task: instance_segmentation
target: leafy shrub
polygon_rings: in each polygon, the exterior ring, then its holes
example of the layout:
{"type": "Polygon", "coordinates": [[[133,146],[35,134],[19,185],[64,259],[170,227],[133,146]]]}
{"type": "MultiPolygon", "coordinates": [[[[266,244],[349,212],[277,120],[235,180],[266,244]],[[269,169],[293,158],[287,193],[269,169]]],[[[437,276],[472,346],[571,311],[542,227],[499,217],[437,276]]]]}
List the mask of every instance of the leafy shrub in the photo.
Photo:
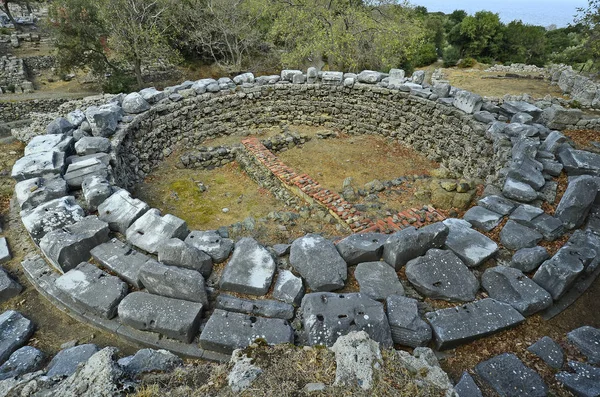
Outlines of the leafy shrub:
{"type": "Polygon", "coordinates": [[[417,67],[429,65],[437,61],[438,57],[436,52],[435,43],[427,43],[420,47],[419,52],[415,56],[414,63],[417,67]]]}
{"type": "Polygon", "coordinates": [[[466,57],[459,62],[458,65],[459,68],[468,68],[473,67],[476,63],[477,62],[474,58],[470,57],[466,57]]]}
{"type": "Polygon", "coordinates": [[[13,93],[15,92],[15,85],[13,84],[9,84],[7,87],[7,91],[13,93]]]}
{"type": "Polygon", "coordinates": [[[102,88],[105,93],[116,94],[124,92],[129,92],[133,91],[136,87],[137,83],[135,76],[121,72],[115,72],[107,77],[103,84],[102,83],[102,88]]]}
{"type": "Polygon", "coordinates": [[[460,58],[460,53],[459,49],[453,46],[450,46],[445,49],[444,48],[443,57],[443,63],[444,67],[451,67],[456,66],[460,58]]]}

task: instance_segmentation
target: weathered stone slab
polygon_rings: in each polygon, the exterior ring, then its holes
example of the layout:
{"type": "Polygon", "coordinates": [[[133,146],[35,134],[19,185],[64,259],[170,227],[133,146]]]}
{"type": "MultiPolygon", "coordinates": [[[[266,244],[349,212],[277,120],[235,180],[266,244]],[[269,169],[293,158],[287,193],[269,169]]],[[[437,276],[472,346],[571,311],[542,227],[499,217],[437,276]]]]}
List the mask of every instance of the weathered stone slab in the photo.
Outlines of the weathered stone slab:
{"type": "Polygon", "coordinates": [[[100,220],[95,216],[88,216],[71,225],[47,233],[40,241],[40,248],[48,258],[52,260],[56,266],[59,266],[61,271],[65,272],[74,268],[82,262],[89,260],[91,255],[90,253],[91,249],[109,240],[109,231],[108,224],[100,220]]]}
{"type": "Polygon", "coordinates": [[[58,135],[67,134],[71,132],[74,128],[74,127],[66,118],[60,117],[53,120],[52,122],[48,124],[46,130],[46,134],[51,135],[58,135]]]}
{"type": "Polygon", "coordinates": [[[539,267],[544,261],[550,258],[550,257],[547,251],[544,247],[537,246],[530,248],[524,248],[515,252],[512,258],[510,265],[512,267],[520,270],[523,272],[529,272],[533,271],[539,267]]]}
{"type": "Polygon", "coordinates": [[[508,173],[508,177],[515,181],[521,182],[527,184],[537,191],[543,187],[546,182],[542,172],[544,166],[540,163],[527,158],[524,159],[513,161],[510,169],[508,173]]]}
{"type": "Polygon", "coordinates": [[[360,83],[374,84],[380,81],[383,77],[382,73],[374,71],[368,70],[364,70],[358,74],[357,79],[360,83]]]}
{"type": "Polygon", "coordinates": [[[97,176],[92,176],[83,180],[82,185],[82,191],[86,202],[90,211],[95,211],[99,205],[107,199],[113,193],[113,189],[110,183],[104,178],[97,176]]]}
{"type": "Polygon", "coordinates": [[[85,117],[85,113],[80,109],[76,109],[68,114],[66,118],[72,125],[74,129],[75,128],[79,127],[86,119],[85,117]]]}
{"type": "Polygon", "coordinates": [[[510,199],[516,200],[522,202],[530,202],[538,198],[538,194],[529,184],[522,182],[518,181],[509,177],[506,179],[505,184],[502,191],[504,196],[510,199]]]}
{"type": "Polygon", "coordinates": [[[547,364],[553,368],[557,369],[561,369],[564,364],[564,353],[560,345],[551,338],[547,336],[544,336],[536,342],[530,346],[527,350],[541,358],[547,364]]]}
{"type": "Polygon", "coordinates": [[[22,157],[17,160],[12,168],[11,177],[17,181],[23,181],[28,179],[50,175],[57,175],[63,173],[65,162],[65,153],[58,151],[49,151],[47,152],[41,152],[22,157]]]}
{"type": "Polygon", "coordinates": [[[504,216],[500,214],[479,206],[476,206],[471,208],[464,214],[463,219],[472,224],[476,228],[488,232],[494,229],[501,221],[504,216]]]}
{"type": "Polygon", "coordinates": [[[600,176],[600,154],[592,153],[587,151],[574,149],[566,147],[562,147],[558,152],[558,158],[563,165],[566,172],[569,176],[580,175],[585,175],[600,176]]]}
{"type": "Polygon", "coordinates": [[[509,114],[514,115],[520,113],[524,113],[529,114],[532,118],[532,122],[536,123],[541,115],[543,110],[527,102],[523,101],[504,101],[500,108],[509,114]]]}
{"type": "Polygon", "coordinates": [[[110,229],[125,235],[128,228],[139,218],[148,211],[149,206],[141,200],[132,198],[129,192],[125,190],[119,190],[113,194],[98,206],[98,218],[108,223],[110,229]]]}
{"type": "Polygon", "coordinates": [[[296,305],[300,304],[301,300],[304,295],[304,289],[301,277],[296,277],[293,273],[287,270],[280,270],[273,291],[273,297],[287,303],[296,305]]]}
{"type": "Polygon", "coordinates": [[[33,323],[18,312],[9,309],[0,315],[0,362],[5,362],[13,352],[25,344],[32,335],[34,331],[34,327],[33,323]]]}
{"type": "Polygon", "coordinates": [[[294,241],[290,250],[290,263],[297,272],[301,275],[308,285],[314,291],[329,291],[341,288],[345,285],[345,281],[347,277],[347,267],[346,263],[340,255],[333,243],[316,234],[307,234],[307,235],[294,241]]]}
{"type": "Polygon", "coordinates": [[[546,385],[539,374],[530,368],[524,365],[520,359],[515,355],[511,353],[505,353],[480,363],[474,368],[478,375],[496,391],[499,395],[509,397],[521,397],[525,396],[538,397],[543,397],[547,396],[548,390],[546,385]]]}
{"type": "Polygon", "coordinates": [[[291,320],[294,316],[294,307],[290,304],[272,300],[253,300],[237,298],[233,296],[225,294],[218,295],[215,305],[215,308],[225,310],[230,312],[234,312],[273,318],[278,318],[286,320],[291,320]]]}
{"type": "Polygon", "coordinates": [[[89,160],[90,159],[96,159],[108,166],[110,163],[111,156],[107,153],[96,153],[92,154],[83,156],[73,155],[66,158],[65,163],[66,165],[70,165],[70,164],[89,160]]]}
{"type": "Polygon", "coordinates": [[[443,309],[427,313],[426,317],[432,327],[438,349],[448,349],[470,341],[478,339],[515,326],[526,320],[516,309],[508,304],[489,298],[481,300],[452,308],[443,309]]]}
{"type": "Polygon", "coordinates": [[[576,228],[582,225],[597,197],[600,186],[600,181],[598,178],[585,175],[570,181],[567,188],[556,209],[555,216],[562,221],[563,225],[568,229],[576,228]]]}
{"type": "Polygon", "coordinates": [[[141,269],[139,275],[140,281],[148,291],[153,294],[200,303],[207,306],[208,300],[206,290],[205,281],[201,274],[195,270],[187,269],[164,265],[154,260],[149,260],[141,269]]]}
{"type": "Polygon", "coordinates": [[[0,367],[0,380],[4,380],[9,378],[36,371],[40,369],[45,359],[45,354],[36,348],[31,346],[23,346],[10,355],[9,359],[0,367]]]}
{"type": "Polygon", "coordinates": [[[479,288],[479,282],[464,263],[451,251],[447,251],[436,249],[430,249],[426,255],[409,261],[406,267],[406,276],[411,283],[421,294],[434,299],[441,299],[451,301],[471,301],[475,299],[475,295],[479,288]]]}
{"type": "Polygon", "coordinates": [[[39,177],[25,180],[16,184],[15,189],[17,200],[20,206],[21,210],[26,210],[34,208],[41,204],[45,203],[51,200],[60,198],[67,195],[68,188],[65,180],[58,176],[55,177],[49,176],[47,177],[39,177]]]}
{"type": "Polygon", "coordinates": [[[234,243],[232,239],[224,238],[216,231],[212,230],[213,231],[191,231],[185,240],[186,243],[208,254],[212,259],[214,263],[220,263],[224,261],[228,258],[234,247],[234,243]]]}
{"type": "Polygon", "coordinates": [[[112,136],[115,132],[123,113],[121,107],[114,103],[103,105],[98,107],[94,106],[87,108],[85,112],[86,118],[91,127],[93,136],[109,137],[112,136]]]}
{"type": "Polygon", "coordinates": [[[322,84],[327,85],[341,85],[343,81],[343,76],[344,76],[343,72],[327,71],[326,71],[322,73],[321,78],[322,84]]]}
{"type": "MultiPolygon", "coordinates": [[[[0,268],[0,302],[3,302],[12,298],[20,294],[23,288],[18,282],[12,279],[4,269],[0,268]]],[[[2,240],[6,240],[4,238],[0,238],[0,263],[2,263],[1,258],[2,260],[2,240]]]]}
{"type": "Polygon", "coordinates": [[[570,287],[579,275],[584,271],[585,267],[591,260],[587,260],[587,263],[582,260],[577,253],[569,249],[563,247],[550,259],[544,262],[537,270],[532,279],[535,282],[550,293],[554,300],[558,300],[570,287]]]}
{"type": "Polygon", "coordinates": [[[391,295],[386,300],[386,310],[391,331],[393,343],[413,347],[426,346],[432,338],[432,331],[430,326],[419,316],[417,302],[415,299],[410,298],[398,295],[391,295]]]}
{"type": "Polygon", "coordinates": [[[111,143],[108,138],[100,137],[82,137],[75,145],[75,150],[78,155],[82,156],[94,154],[99,153],[108,153],[111,149],[111,143]]]}
{"type": "MultiPolygon", "coordinates": [[[[125,324],[134,328],[144,331],[157,332],[171,338],[190,343],[197,334],[203,307],[201,303],[187,301],[141,292],[132,292],[125,297],[118,306],[119,319],[125,324]]],[[[223,329],[224,332],[231,332],[231,330],[223,329]]]]}
{"type": "Polygon", "coordinates": [[[68,196],[56,199],[40,205],[34,209],[21,211],[20,216],[25,227],[35,241],[38,242],[43,238],[46,233],[66,226],[74,223],[84,218],[84,212],[82,208],[76,204],[74,197],[68,196]]]}
{"type": "Polygon", "coordinates": [[[542,240],[543,235],[533,229],[527,227],[512,220],[509,220],[500,233],[500,242],[505,247],[512,250],[519,250],[523,248],[531,248],[536,246],[538,242],[542,240]]]}
{"type": "Polygon", "coordinates": [[[465,371],[462,375],[459,381],[453,390],[457,393],[459,397],[484,397],[481,391],[469,373],[465,371]]]}
{"type": "Polygon", "coordinates": [[[364,262],[378,261],[381,257],[383,250],[383,245],[389,236],[381,233],[360,233],[358,234],[353,234],[343,239],[336,244],[336,247],[339,253],[349,266],[355,265],[364,262]]]}
{"type": "Polygon", "coordinates": [[[78,306],[83,310],[108,319],[113,318],[117,313],[117,306],[121,300],[127,293],[127,285],[116,276],[112,276],[89,263],[83,262],[78,266],[56,279],[55,283],[56,287],[64,293],[78,306]]]}
{"type": "Polygon", "coordinates": [[[513,211],[509,217],[509,219],[526,226],[532,228],[533,226],[533,220],[545,212],[542,209],[528,204],[521,204],[513,211]]]}
{"type": "Polygon", "coordinates": [[[111,241],[94,247],[90,252],[92,256],[97,262],[110,271],[115,273],[120,277],[137,288],[142,288],[143,286],[140,280],[140,272],[146,263],[150,258],[117,239],[113,238],[111,241]]]}
{"type": "Polygon", "coordinates": [[[146,111],[150,109],[150,105],[138,92],[134,92],[127,95],[123,98],[122,107],[124,112],[131,114],[138,114],[146,111]]]}
{"type": "Polygon", "coordinates": [[[55,151],[68,153],[72,150],[73,142],[73,137],[60,134],[52,134],[48,135],[39,135],[32,138],[24,149],[24,156],[27,156],[44,152],[50,152],[55,151]]]}
{"type": "Polygon", "coordinates": [[[73,163],[71,163],[67,168],[64,178],[70,187],[80,187],[85,179],[94,176],[100,177],[105,179],[109,177],[109,170],[107,166],[97,158],[90,158],[86,160],[73,163]]]}
{"type": "Polygon", "coordinates": [[[174,238],[166,241],[158,248],[158,257],[159,261],[167,265],[181,267],[198,271],[202,274],[204,278],[208,278],[212,272],[213,264],[212,258],[206,253],[186,243],[179,239],[174,238]]]}
{"type": "Polygon", "coordinates": [[[319,345],[332,346],[339,336],[346,335],[353,331],[364,331],[368,333],[371,339],[375,340],[385,347],[391,347],[393,343],[389,323],[382,304],[359,293],[338,294],[327,292],[311,293],[304,296],[301,307],[303,314],[302,318],[304,331],[308,345],[319,345]]]}
{"type": "Polygon", "coordinates": [[[445,243],[445,247],[451,250],[469,267],[475,267],[480,265],[495,254],[498,250],[497,244],[486,236],[468,227],[468,223],[454,222],[450,220],[443,221],[449,228],[449,233],[445,243]]]}
{"type": "Polygon", "coordinates": [[[220,289],[246,294],[258,295],[258,296],[266,294],[269,290],[276,267],[275,262],[267,249],[260,245],[257,241],[252,238],[243,238],[237,242],[231,258],[224,268],[220,281],[220,289]]]}
{"type": "Polygon", "coordinates": [[[590,364],[594,364],[595,365],[600,364],[600,329],[589,326],[583,326],[572,331],[567,334],[568,340],[576,346],[587,358],[590,364]]]}
{"type": "Polygon", "coordinates": [[[515,203],[503,197],[495,195],[491,195],[484,198],[478,201],[478,205],[496,213],[503,215],[509,215],[516,207],[515,203]]]}
{"type": "Polygon", "coordinates": [[[1,237],[0,240],[0,264],[8,262],[12,257],[8,245],[7,240],[5,237],[1,237]]]}
{"type": "Polygon", "coordinates": [[[233,78],[233,82],[238,85],[240,85],[246,83],[250,84],[254,83],[255,79],[254,73],[248,72],[236,76],[233,78]]]}
{"type": "Polygon", "coordinates": [[[99,351],[98,347],[93,344],[85,344],[76,346],[59,351],[48,365],[46,376],[53,377],[65,377],[70,376],[75,373],[79,365],[79,364],[87,362],[89,358],[99,351]]]}
{"type": "Polygon", "coordinates": [[[569,365],[576,373],[560,372],[554,376],[555,378],[564,385],[567,389],[575,395],[581,397],[596,397],[600,395],[600,369],[587,364],[574,361],[569,361],[569,365]]]}
{"type": "Polygon", "coordinates": [[[456,93],[454,97],[453,106],[460,110],[464,111],[466,113],[471,114],[480,110],[483,104],[483,99],[480,95],[469,92],[470,91],[461,90],[456,93]]]}
{"type": "Polygon", "coordinates": [[[136,377],[141,374],[153,372],[169,372],[183,364],[183,360],[169,351],[163,349],[159,350],[145,348],[138,351],[132,356],[125,357],[118,360],[118,364],[122,367],[125,372],[131,376],[136,377]]]}
{"type": "Polygon", "coordinates": [[[434,224],[417,229],[413,227],[409,227],[393,234],[385,241],[383,252],[383,259],[397,271],[412,259],[425,254],[430,248],[440,248],[445,244],[450,229],[444,224],[439,222],[434,224]]]}
{"type": "Polygon", "coordinates": [[[360,288],[360,293],[376,300],[382,300],[391,295],[404,295],[404,289],[394,269],[385,262],[378,261],[376,262],[364,262],[357,265],[354,274],[360,288]]]}
{"type": "Polygon", "coordinates": [[[166,98],[166,93],[163,91],[159,91],[154,87],[149,87],[151,88],[146,88],[139,91],[139,93],[142,97],[146,101],[151,104],[158,102],[163,99],[166,98]]]}
{"type": "Polygon", "coordinates": [[[501,266],[497,266],[486,270],[483,274],[481,280],[483,288],[488,292],[490,298],[509,304],[519,311],[523,316],[529,316],[537,312],[545,309],[552,305],[552,298],[550,294],[526,276],[519,269],[501,266]]]}
{"type": "Polygon", "coordinates": [[[294,336],[292,328],[286,320],[251,316],[243,314],[216,309],[204,327],[199,339],[202,348],[227,354],[231,354],[233,350],[247,347],[257,339],[265,340],[268,344],[273,345],[287,343],[293,343],[294,336]]]}
{"type": "Polygon", "coordinates": [[[187,223],[183,220],[172,215],[168,214],[161,216],[159,209],[150,209],[140,217],[127,229],[126,234],[127,240],[137,247],[149,253],[156,253],[161,244],[167,240],[173,238],[185,239],[189,232],[187,223]]]}

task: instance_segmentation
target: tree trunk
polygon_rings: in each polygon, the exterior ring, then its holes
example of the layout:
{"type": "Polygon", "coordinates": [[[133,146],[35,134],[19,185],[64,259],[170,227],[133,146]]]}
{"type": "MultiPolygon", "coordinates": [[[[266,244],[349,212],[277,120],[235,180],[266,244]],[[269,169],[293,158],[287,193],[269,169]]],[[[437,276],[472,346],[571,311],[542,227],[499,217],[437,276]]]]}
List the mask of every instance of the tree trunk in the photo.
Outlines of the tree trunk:
{"type": "Polygon", "coordinates": [[[141,61],[139,58],[134,60],[134,69],[139,89],[142,89],[143,87],[143,83],[141,67],[141,61]]]}
{"type": "Polygon", "coordinates": [[[21,29],[20,25],[17,24],[12,15],[10,12],[9,5],[9,1],[6,1],[1,3],[3,6],[2,8],[3,10],[7,15],[9,19],[17,31],[21,31],[21,29]]]}

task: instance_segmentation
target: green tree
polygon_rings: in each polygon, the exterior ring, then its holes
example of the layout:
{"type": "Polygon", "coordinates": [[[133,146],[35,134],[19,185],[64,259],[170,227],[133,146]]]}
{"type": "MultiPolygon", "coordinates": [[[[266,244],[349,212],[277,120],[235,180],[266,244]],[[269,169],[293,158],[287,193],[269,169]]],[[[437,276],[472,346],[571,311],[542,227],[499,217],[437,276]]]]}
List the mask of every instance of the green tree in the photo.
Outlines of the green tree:
{"type": "Polygon", "coordinates": [[[498,14],[487,11],[479,11],[473,16],[467,16],[461,21],[457,41],[450,43],[461,47],[463,56],[476,58],[487,57],[495,59],[499,53],[503,38],[504,26],[501,22],[498,14]]]}
{"type": "Polygon", "coordinates": [[[594,65],[595,67],[600,59],[600,0],[589,0],[587,7],[578,9],[578,15],[575,21],[584,25],[587,29],[585,47],[589,52],[594,65]]]}
{"type": "Polygon", "coordinates": [[[512,62],[538,65],[543,66],[546,61],[546,31],[544,27],[524,24],[520,21],[512,21],[506,27],[502,49],[502,53],[499,58],[502,62],[512,62]]]}

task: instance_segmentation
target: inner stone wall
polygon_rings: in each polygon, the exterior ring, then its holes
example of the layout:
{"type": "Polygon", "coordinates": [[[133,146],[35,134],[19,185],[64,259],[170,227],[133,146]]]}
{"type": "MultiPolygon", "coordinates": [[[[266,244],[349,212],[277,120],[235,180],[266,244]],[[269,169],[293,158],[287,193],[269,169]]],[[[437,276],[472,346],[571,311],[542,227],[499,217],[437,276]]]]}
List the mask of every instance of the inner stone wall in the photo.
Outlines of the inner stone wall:
{"type": "Polygon", "coordinates": [[[237,92],[227,91],[197,95],[191,89],[181,93],[189,96],[177,102],[159,105],[121,125],[113,144],[116,167],[117,184],[129,188],[146,176],[163,158],[171,153],[177,141],[189,149],[207,139],[228,135],[246,135],[250,129],[289,124],[315,125],[338,129],[349,134],[374,134],[396,138],[457,174],[467,177],[484,177],[495,173],[500,167],[490,141],[485,135],[485,125],[451,106],[412,96],[407,93],[365,84],[356,84],[352,87],[332,86],[316,84],[295,85],[291,84],[275,84],[248,88],[242,87],[237,92]]]}

